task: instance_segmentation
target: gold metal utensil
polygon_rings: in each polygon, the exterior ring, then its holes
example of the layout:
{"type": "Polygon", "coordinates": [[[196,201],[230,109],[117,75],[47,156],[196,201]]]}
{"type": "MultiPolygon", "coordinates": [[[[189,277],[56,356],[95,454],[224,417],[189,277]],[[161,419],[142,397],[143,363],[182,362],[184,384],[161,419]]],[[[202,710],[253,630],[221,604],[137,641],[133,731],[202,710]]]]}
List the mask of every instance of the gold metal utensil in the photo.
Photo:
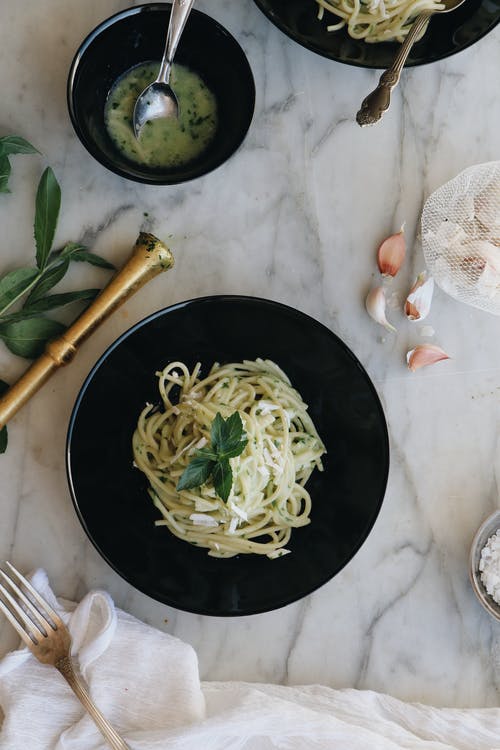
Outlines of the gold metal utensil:
{"type": "Polygon", "coordinates": [[[124,266],[102,291],[94,301],[70,327],[59,337],[49,342],[44,352],[0,399],[0,429],[4,426],[13,416],[41,387],[60,366],[68,364],[73,358],[79,346],[106,318],[149,280],[172,267],[174,263],[173,254],[155,235],[140,232],[131,256],[124,266]]]}
{"type": "Polygon", "coordinates": [[[0,608],[33,655],[41,662],[55,667],[66,680],[113,750],[130,750],[129,747],[94,704],[81,680],[75,671],[71,657],[71,637],[67,628],[59,616],[28,581],[8,561],[9,575],[0,569],[0,575],[5,584],[0,583],[0,608]]]}
{"type": "Polygon", "coordinates": [[[392,64],[382,75],[376,88],[364,99],[356,116],[357,123],[361,126],[372,125],[379,121],[390,105],[391,93],[398,83],[405,63],[411,49],[428,22],[431,16],[437,13],[445,13],[453,11],[463,4],[466,0],[442,0],[443,8],[422,11],[417,17],[399,50],[392,64]]]}

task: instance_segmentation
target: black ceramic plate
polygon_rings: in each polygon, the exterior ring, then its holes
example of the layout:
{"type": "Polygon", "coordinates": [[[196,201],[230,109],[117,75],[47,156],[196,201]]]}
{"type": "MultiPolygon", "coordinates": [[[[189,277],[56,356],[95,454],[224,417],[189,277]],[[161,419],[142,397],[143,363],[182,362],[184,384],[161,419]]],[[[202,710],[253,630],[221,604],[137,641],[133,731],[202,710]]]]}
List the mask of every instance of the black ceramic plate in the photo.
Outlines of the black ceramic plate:
{"type": "Polygon", "coordinates": [[[179,609],[210,615],[245,615],[271,610],[299,599],[331,579],[356,553],[374,524],[384,496],[388,470],[388,438],[384,416],[377,394],[362,366],[344,343],[326,327],[304,314],[275,302],[245,297],[223,296],[197,299],[162,310],[130,329],[105,352],[85,381],[71,416],[67,442],[67,470],[75,508],[89,537],[106,561],[132,585],[154,598],[179,609]],[[172,360],[183,360],[190,366],[201,360],[205,373],[214,361],[225,362],[259,357],[272,359],[284,369],[303,396],[328,451],[323,474],[315,470],[308,484],[313,502],[310,525],[294,530],[290,544],[291,554],[275,560],[247,554],[224,560],[207,557],[207,552],[175,538],[166,528],[153,526],[159,515],[147,494],[145,477],[132,466],[131,439],[139,413],[146,402],[158,402],[156,371],[172,360]]]}
{"type": "MultiPolygon", "coordinates": [[[[344,29],[337,32],[326,31],[327,20],[331,17],[334,24],[336,18],[325,12],[325,17],[321,22],[317,18],[317,12],[313,0],[255,0],[256,4],[274,24],[286,34],[303,46],[327,58],[352,65],[369,68],[387,68],[393,61],[398,45],[391,43],[368,44],[361,40],[353,40],[344,29]]],[[[463,50],[480,39],[495,27],[500,22],[500,0],[467,0],[462,6],[452,13],[434,16],[425,35],[411,50],[405,66],[413,66],[437,61],[463,50]]]]}

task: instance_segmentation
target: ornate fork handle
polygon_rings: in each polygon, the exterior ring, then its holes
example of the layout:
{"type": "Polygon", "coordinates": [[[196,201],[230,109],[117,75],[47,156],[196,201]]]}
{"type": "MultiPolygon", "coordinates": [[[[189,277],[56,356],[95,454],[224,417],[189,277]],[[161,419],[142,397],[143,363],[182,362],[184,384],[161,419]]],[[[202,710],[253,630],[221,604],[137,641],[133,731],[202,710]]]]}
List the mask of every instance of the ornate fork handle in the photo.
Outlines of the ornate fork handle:
{"type": "Polygon", "coordinates": [[[433,11],[425,11],[418,15],[407,36],[400,48],[391,66],[381,76],[377,87],[364,99],[356,116],[356,120],[360,126],[364,126],[373,124],[380,120],[384,112],[389,108],[391,93],[399,81],[401,72],[411,49],[418,36],[424,28],[433,11]]]}
{"type": "Polygon", "coordinates": [[[131,750],[128,746],[93,703],[87,691],[77,676],[72,663],[70,657],[66,656],[59,660],[55,665],[58,670],[66,680],[105,738],[113,750],[131,750]]]}

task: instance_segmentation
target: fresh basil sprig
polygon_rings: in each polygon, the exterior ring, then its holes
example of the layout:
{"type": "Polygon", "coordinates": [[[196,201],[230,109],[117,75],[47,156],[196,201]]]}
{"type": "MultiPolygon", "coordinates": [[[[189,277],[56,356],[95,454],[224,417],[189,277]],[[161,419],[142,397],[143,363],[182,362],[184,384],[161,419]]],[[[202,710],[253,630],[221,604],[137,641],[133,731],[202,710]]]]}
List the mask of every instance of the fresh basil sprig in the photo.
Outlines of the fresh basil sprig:
{"type": "MultiPolygon", "coordinates": [[[[41,177],[36,196],[34,230],[36,251],[34,267],[23,267],[8,272],[0,277],[0,338],[14,354],[31,359],[40,355],[44,349],[47,341],[59,335],[66,328],[61,322],[45,316],[46,312],[76,302],[90,302],[101,290],[92,288],[56,294],[48,294],[65,276],[72,262],[84,262],[106,269],[114,269],[113,265],[103,258],[89,251],[84,246],[71,241],[59,250],[51,250],[57,226],[61,200],[61,189],[51,168],[47,167],[41,177]]],[[[11,168],[8,155],[20,153],[38,153],[35,148],[20,136],[6,136],[0,139],[0,192],[8,192],[7,183],[11,168]]],[[[7,431],[4,427],[0,432],[0,453],[5,452],[7,445],[7,431]]],[[[8,386],[0,380],[0,395],[8,386]]]]}
{"type": "Polygon", "coordinates": [[[229,459],[241,454],[248,442],[244,434],[243,422],[238,412],[234,412],[231,416],[224,420],[220,413],[216,414],[211,427],[211,446],[198,450],[181,476],[177,485],[177,490],[190,489],[202,485],[211,477],[215,490],[224,502],[228,500],[232,485],[233,478],[229,459]]]}

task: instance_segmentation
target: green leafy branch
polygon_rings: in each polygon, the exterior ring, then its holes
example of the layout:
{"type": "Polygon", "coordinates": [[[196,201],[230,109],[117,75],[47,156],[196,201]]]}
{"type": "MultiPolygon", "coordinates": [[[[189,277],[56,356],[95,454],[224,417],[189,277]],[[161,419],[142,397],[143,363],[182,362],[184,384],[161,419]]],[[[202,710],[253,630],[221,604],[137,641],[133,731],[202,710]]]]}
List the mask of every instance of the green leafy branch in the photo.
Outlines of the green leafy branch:
{"type": "Polygon", "coordinates": [[[242,419],[237,411],[230,416],[225,421],[219,412],[215,415],[211,428],[211,445],[196,452],[193,458],[181,476],[177,485],[177,490],[190,489],[205,484],[211,476],[216,491],[223,501],[227,502],[232,487],[233,477],[229,459],[240,455],[249,441],[244,436],[244,429],[242,419]]]}
{"type": "Polygon", "coordinates": [[[16,154],[30,154],[39,153],[37,149],[20,136],[10,135],[0,138],[0,193],[9,193],[8,182],[11,172],[11,165],[9,156],[16,154]]]}
{"type": "MultiPolygon", "coordinates": [[[[101,290],[93,288],[61,293],[50,293],[66,274],[72,262],[84,262],[106,269],[114,269],[113,265],[103,258],[89,251],[84,246],[71,241],[59,250],[53,250],[52,246],[57,226],[61,201],[61,189],[51,168],[47,167],[41,177],[37,191],[35,207],[34,234],[36,251],[35,266],[17,268],[0,277],[0,338],[14,354],[31,359],[40,355],[44,349],[47,341],[61,334],[67,328],[64,324],[44,314],[50,311],[77,302],[90,302],[101,290]]],[[[37,153],[36,149],[19,136],[7,136],[0,139],[0,192],[8,192],[7,183],[10,172],[9,154],[17,153],[37,153]]],[[[5,451],[7,444],[6,427],[0,431],[0,454],[5,451]]],[[[9,386],[0,380],[0,395],[9,386]]]]}

